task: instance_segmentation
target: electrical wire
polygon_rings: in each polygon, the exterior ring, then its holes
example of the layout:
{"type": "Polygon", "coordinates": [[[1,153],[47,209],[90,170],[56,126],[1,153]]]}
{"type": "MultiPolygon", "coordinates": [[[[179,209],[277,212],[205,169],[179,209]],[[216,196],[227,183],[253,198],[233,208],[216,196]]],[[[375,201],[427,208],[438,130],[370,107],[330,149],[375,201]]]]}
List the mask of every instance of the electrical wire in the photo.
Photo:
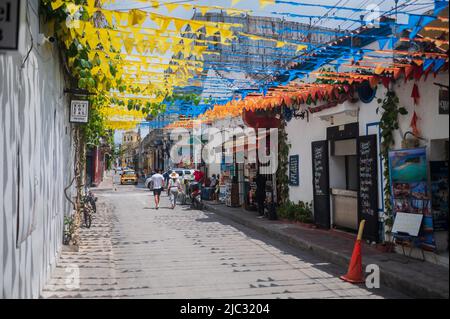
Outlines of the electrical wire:
{"type": "Polygon", "coordinates": [[[21,68],[22,69],[24,68],[27,61],[34,47],[34,40],[33,35],[31,30],[31,26],[29,16],[29,0],[26,0],[26,21],[31,40],[31,44],[30,48],[27,53],[22,63],[21,68]]]}

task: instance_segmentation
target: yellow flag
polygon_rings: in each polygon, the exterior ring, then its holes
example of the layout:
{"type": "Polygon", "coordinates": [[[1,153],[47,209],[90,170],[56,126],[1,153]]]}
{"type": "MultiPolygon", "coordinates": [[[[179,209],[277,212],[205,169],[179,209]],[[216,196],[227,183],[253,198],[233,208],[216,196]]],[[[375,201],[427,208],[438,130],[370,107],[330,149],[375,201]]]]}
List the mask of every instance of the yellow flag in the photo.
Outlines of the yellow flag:
{"type": "Polygon", "coordinates": [[[147,13],[144,11],[133,9],[132,11],[131,9],[128,16],[129,20],[129,25],[136,26],[141,26],[145,20],[147,16],[147,13]]]}
{"type": "Polygon", "coordinates": [[[174,20],[174,24],[177,32],[181,32],[181,31],[185,25],[186,24],[185,21],[181,20],[174,20]]]}
{"type": "Polygon", "coordinates": [[[275,4],[275,0],[259,0],[260,6],[261,10],[262,9],[269,5],[273,5],[275,4]]]}
{"type": "Polygon", "coordinates": [[[124,39],[124,45],[126,50],[128,54],[132,54],[133,49],[134,45],[134,39],[129,37],[124,39]]]}
{"type": "Polygon", "coordinates": [[[62,0],[54,0],[56,1],[52,1],[51,4],[52,9],[55,10],[61,7],[64,3],[62,0]]]}
{"type": "Polygon", "coordinates": [[[303,45],[298,45],[297,48],[297,52],[306,50],[308,47],[309,46],[303,45]]]}
{"type": "Polygon", "coordinates": [[[231,2],[231,6],[234,6],[240,2],[242,0],[232,0],[231,2]]]}
{"type": "Polygon", "coordinates": [[[219,32],[220,29],[208,26],[205,27],[206,31],[206,36],[209,37],[213,36],[218,32],[219,32]]]}
{"type": "Polygon", "coordinates": [[[105,18],[109,25],[109,26],[113,26],[113,18],[112,20],[113,13],[110,11],[105,10],[103,11],[102,12],[105,18]]]}
{"type": "Polygon", "coordinates": [[[192,31],[196,32],[203,28],[204,26],[204,24],[191,21],[190,20],[189,24],[191,27],[192,31]]]}
{"type": "Polygon", "coordinates": [[[91,38],[87,38],[87,41],[89,45],[92,50],[96,49],[97,45],[98,45],[99,41],[97,37],[89,37],[91,38]]]}
{"type": "Polygon", "coordinates": [[[165,4],[165,6],[167,9],[169,13],[170,13],[175,10],[179,7],[179,4],[175,3],[169,3],[165,4]]]}

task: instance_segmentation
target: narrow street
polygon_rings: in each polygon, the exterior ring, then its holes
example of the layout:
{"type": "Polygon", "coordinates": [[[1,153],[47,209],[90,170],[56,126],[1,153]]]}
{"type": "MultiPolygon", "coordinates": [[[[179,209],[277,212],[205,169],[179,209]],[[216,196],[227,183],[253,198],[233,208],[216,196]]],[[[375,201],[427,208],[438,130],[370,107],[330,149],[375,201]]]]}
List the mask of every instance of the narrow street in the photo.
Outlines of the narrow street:
{"type": "Polygon", "coordinates": [[[110,191],[98,192],[100,210],[91,229],[83,229],[82,234],[84,240],[79,253],[64,252],[54,277],[42,294],[42,298],[160,298],[166,299],[181,298],[233,298],[259,299],[294,298],[403,298],[401,294],[385,289],[372,290],[342,282],[339,278],[346,270],[319,260],[308,253],[293,249],[211,213],[191,210],[186,205],[170,211],[168,198],[163,194],[161,209],[155,211],[153,196],[148,190],[133,186],[120,186],[117,192],[110,191]],[[67,267],[78,265],[80,269],[80,286],[74,289],[67,289],[67,267]]]}

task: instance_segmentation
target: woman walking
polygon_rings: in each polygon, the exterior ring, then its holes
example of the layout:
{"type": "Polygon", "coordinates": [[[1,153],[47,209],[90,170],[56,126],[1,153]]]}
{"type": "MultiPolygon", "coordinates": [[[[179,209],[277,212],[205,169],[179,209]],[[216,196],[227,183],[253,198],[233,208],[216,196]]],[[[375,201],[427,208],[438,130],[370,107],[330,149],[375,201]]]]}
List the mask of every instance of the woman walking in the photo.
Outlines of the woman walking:
{"type": "Polygon", "coordinates": [[[179,193],[182,191],[181,184],[179,180],[179,176],[176,172],[172,172],[174,173],[170,174],[170,178],[168,186],[168,195],[170,196],[171,206],[172,209],[175,209],[179,193]]]}

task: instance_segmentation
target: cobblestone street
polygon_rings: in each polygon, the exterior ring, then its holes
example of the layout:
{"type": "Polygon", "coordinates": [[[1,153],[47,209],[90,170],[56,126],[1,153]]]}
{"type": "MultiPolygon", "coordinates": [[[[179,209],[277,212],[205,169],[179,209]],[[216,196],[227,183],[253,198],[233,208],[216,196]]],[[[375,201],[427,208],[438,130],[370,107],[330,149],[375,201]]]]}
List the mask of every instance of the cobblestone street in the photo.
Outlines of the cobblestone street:
{"type": "Polygon", "coordinates": [[[390,290],[371,290],[342,282],[338,277],[347,270],[319,260],[308,253],[297,250],[263,236],[211,213],[191,210],[185,206],[172,210],[168,209],[168,199],[164,195],[161,210],[154,210],[153,196],[147,190],[124,185],[116,192],[109,191],[98,193],[100,210],[91,229],[82,229],[83,242],[79,252],[63,252],[55,274],[42,295],[46,298],[194,298],[382,298],[403,297],[390,290]],[[80,286],[71,285],[79,267],[80,286]]]}

